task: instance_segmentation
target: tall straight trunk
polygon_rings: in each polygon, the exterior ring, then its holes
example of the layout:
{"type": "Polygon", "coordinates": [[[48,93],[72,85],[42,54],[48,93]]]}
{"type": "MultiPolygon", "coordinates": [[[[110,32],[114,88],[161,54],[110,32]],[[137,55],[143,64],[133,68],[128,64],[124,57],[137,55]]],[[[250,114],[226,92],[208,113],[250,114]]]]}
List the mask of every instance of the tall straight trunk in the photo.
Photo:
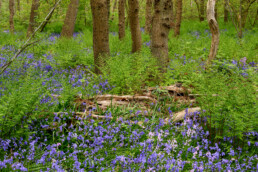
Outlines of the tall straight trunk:
{"type": "Polygon", "coordinates": [[[109,28],[108,11],[107,0],[90,0],[93,22],[93,43],[94,57],[95,73],[100,74],[101,72],[101,68],[105,66],[105,62],[110,52],[109,47],[109,28]]]}
{"type": "Polygon", "coordinates": [[[27,38],[33,33],[35,25],[36,25],[35,19],[37,15],[37,11],[39,7],[39,0],[34,0],[32,1],[31,10],[29,24],[27,32],[27,38]]]}
{"type": "Polygon", "coordinates": [[[226,0],[224,0],[224,21],[225,23],[228,22],[228,11],[227,7],[226,0]]]}
{"type": "Polygon", "coordinates": [[[15,4],[14,0],[9,0],[9,10],[10,14],[9,19],[10,31],[13,35],[14,31],[14,19],[13,21],[14,15],[14,8],[15,4]]]}
{"type": "Polygon", "coordinates": [[[176,22],[174,31],[174,35],[176,38],[179,34],[180,35],[181,20],[182,16],[182,0],[177,0],[177,4],[176,15],[176,22]]]}
{"type": "Polygon", "coordinates": [[[205,4],[204,6],[205,0],[200,0],[200,21],[204,21],[205,15],[205,4]]]}
{"type": "Polygon", "coordinates": [[[219,0],[216,0],[215,11],[215,18],[218,22],[218,4],[219,0]]]}
{"type": "Polygon", "coordinates": [[[20,13],[20,0],[17,0],[17,9],[20,13]]]}
{"type": "Polygon", "coordinates": [[[73,36],[75,24],[76,23],[76,19],[79,5],[79,0],[71,0],[67,11],[66,13],[66,17],[64,23],[61,34],[61,37],[65,37],[70,38],[73,36]]]}
{"type": "Polygon", "coordinates": [[[119,38],[120,40],[124,38],[125,36],[125,6],[126,0],[119,0],[119,10],[118,8],[119,12],[119,25],[118,23],[119,27],[119,38]]]}
{"type": "Polygon", "coordinates": [[[115,11],[117,8],[117,0],[115,0],[112,11],[112,15],[111,20],[113,20],[114,19],[115,11]]]}
{"type": "Polygon", "coordinates": [[[242,38],[243,33],[242,28],[242,0],[239,0],[240,3],[239,8],[239,28],[238,37],[241,38],[242,38]]]}
{"type": "MultiPolygon", "coordinates": [[[[170,4],[171,3],[170,17],[170,26],[172,24],[173,26],[174,22],[174,12],[173,7],[174,9],[173,5],[174,7],[173,0],[171,0],[170,4]]],[[[173,27],[170,27],[171,30],[173,27]]]]}
{"type": "Polygon", "coordinates": [[[139,4],[138,0],[130,0],[128,1],[129,7],[129,20],[131,33],[132,41],[132,51],[133,53],[139,51],[141,48],[141,35],[139,19],[139,4]]]}
{"type": "Polygon", "coordinates": [[[171,13],[172,7],[171,0],[155,0],[154,7],[154,14],[153,18],[151,35],[152,35],[151,51],[153,56],[156,58],[158,63],[159,69],[162,73],[166,72],[169,60],[168,55],[168,37],[170,29],[170,23],[171,13]]]}
{"type": "Polygon", "coordinates": [[[215,18],[215,8],[216,0],[208,0],[207,7],[207,18],[212,35],[212,39],[210,51],[208,59],[206,63],[206,66],[210,65],[210,64],[212,61],[216,56],[219,44],[219,27],[217,22],[215,18]]]}
{"type": "Polygon", "coordinates": [[[106,0],[108,11],[108,20],[110,16],[110,10],[111,4],[110,6],[111,0],[106,0]]]}
{"type": "Polygon", "coordinates": [[[145,15],[145,31],[150,34],[151,30],[152,13],[153,0],[146,0],[146,4],[145,15]]]}

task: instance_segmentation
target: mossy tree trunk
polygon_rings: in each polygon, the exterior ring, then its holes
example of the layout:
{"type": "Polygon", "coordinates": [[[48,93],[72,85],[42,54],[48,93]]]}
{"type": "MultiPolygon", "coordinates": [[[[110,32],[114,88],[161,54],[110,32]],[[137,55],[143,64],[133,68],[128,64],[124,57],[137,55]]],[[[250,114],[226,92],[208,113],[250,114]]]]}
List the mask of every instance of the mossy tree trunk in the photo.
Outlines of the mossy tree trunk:
{"type": "Polygon", "coordinates": [[[61,37],[65,37],[69,38],[73,37],[74,30],[76,21],[77,14],[79,6],[79,0],[71,0],[66,13],[66,16],[63,27],[62,28],[61,37]]]}
{"type": "Polygon", "coordinates": [[[101,74],[101,68],[105,66],[106,58],[108,58],[109,52],[110,54],[109,45],[109,28],[108,9],[107,0],[92,0],[90,1],[91,5],[92,14],[93,22],[93,43],[94,57],[95,73],[100,74],[101,74]]]}
{"type": "Polygon", "coordinates": [[[152,14],[153,0],[146,0],[145,16],[145,30],[149,35],[151,32],[151,26],[152,18],[152,14]]]}
{"type": "Polygon", "coordinates": [[[140,51],[141,47],[141,35],[139,19],[139,1],[137,0],[128,0],[129,8],[129,21],[131,33],[132,41],[132,51],[133,53],[139,51],[140,51]]]}
{"type": "Polygon", "coordinates": [[[194,0],[197,6],[198,14],[199,15],[199,19],[201,22],[204,21],[205,15],[205,7],[204,3],[205,5],[205,0],[194,0]]]}
{"type": "Polygon", "coordinates": [[[206,63],[206,66],[209,66],[214,58],[216,57],[217,52],[219,44],[219,27],[215,17],[215,8],[216,0],[208,0],[207,7],[207,19],[209,24],[210,30],[212,34],[212,39],[210,51],[208,59],[206,63]]]}
{"type": "Polygon", "coordinates": [[[154,3],[154,14],[153,18],[151,35],[152,37],[151,49],[152,55],[156,58],[158,63],[159,69],[163,74],[167,71],[167,67],[169,62],[168,53],[168,39],[170,28],[170,18],[172,7],[171,0],[155,0],[154,3]]]}
{"type": "Polygon", "coordinates": [[[225,23],[228,22],[228,11],[226,3],[226,0],[224,0],[224,21],[225,23]]]}
{"type": "Polygon", "coordinates": [[[32,2],[30,16],[29,24],[27,32],[27,38],[32,34],[36,25],[36,23],[35,19],[37,15],[37,11],[39,7],[40,3],[39,4],[39,0],[33,0],[32,2]]]}
{"type": "Polygon", "coordinates": [[[9,13],[10,11],[9,20],[10,31],[13,35],[14,31],[14,18],[15,10],[14,12],[15,8],[14,10],[15,6],[15,1],[13,0],[9,0],[9,13]]]}
{"type": "Polygon", "coordinates": [[[174,32],[174,36],[176,37],[180,35],[181,20],[182,18],[182,0],[177,0],[177,4],[176,15],[176,20],[174,32]]]}
{"type": "Polygon", "coordinates": [[[118,7],[119,15],[119,22],[118,27],[119,25],[119,38],[120,40],[124,38],[125,36],[125,6],[126,0],[119,0],[119,7],[118,5],[119,9],[118,7]]]}

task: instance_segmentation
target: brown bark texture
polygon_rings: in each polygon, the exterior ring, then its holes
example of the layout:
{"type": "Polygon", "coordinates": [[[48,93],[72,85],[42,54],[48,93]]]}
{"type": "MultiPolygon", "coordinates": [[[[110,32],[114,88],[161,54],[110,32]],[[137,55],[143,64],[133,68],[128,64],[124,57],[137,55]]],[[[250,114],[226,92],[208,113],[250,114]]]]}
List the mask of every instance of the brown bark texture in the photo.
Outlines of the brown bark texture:
{"type": "Polygon", "coordinates": [[[227,7],[226,0],[224,0],[224,21],[225,23],[228,22],[228,11],[227,7]]]}
{"type": "Polygon", "coordinates": [[[90,0],[92,12],[93,22],[93,41],[94,59],[95,69],[95,73],[100,74],[101,72],[101,68],[105,66],[105,63],[106,59],[110,52],[109,47],[109,30],[108,15],[108,11],[107,0],[90,0]]]}
{"type": "Polygon", "coordinates": [[[177,0],[177,4],[176,15],[176,22],[174,32],[174,36],[176,37],[180,35],[181,20],[182,18],[182,0],[177,0]]]}
{"type": "Polygon", "coordinates": [[[76,21],[77,14],[79,6],[79,0],[71,0],[66,13],[66,16],[63,27],[62,28],[61,37],[65,37],[69,38],[73,37],[74,30],[76,21]]]}
{"type": "Polygon", "coordinates": [[[132,51],[133,53],[139,51],[140,51],[141,47],[141,35],[139,19],[139,1],[137,0],[128,0],[129,8],[129,21],[131,33],[132,41],[132,51]]]}
{"type": "Polygon", "coordinates": [[[205,15],[205,4],[204,6],[205,0],[200,0],[200,21],[204,21],[205,15]]]}
{"type": "Polygon", "coordinates": [[[20,11],[20,0],[17,0],[17,10],[20,11]]]}
{"type": "Polygon", "coordinates": [[[215,8],[216,0],[208,0],[207,7],[207,18],[212,35],[212,38],[210,51],[208,59],[206,63],[207,67],[209,65],[216,56],[219,44],[219,27],[217,22],[215,18],[215,8]]]}
{"type": "Polygon", "coordinates": [[[14,15],[15,11],[14,13],[15,1],[13,0],[9,0],[9,10],[10,14],[9,19],[10,31],[13,35],[14,31],[14,22],[13,17],[14,19],[14,15]]]}
{"type": "MultiPolygon", "coordinates": [[[[169,25],[174,24],[174,7],[173,0],[171,0],[171,5],[170,18],[170,22],[171,24],[169,25]]],[[[170,25],[170,29],[173,29],[175,27],[171,27],[170,25]]]]}
{"type": "Polygon", "coordinates": [[[146,4],[145,15],[145,31],[150,34],[151,32],[151,28],[152,16],[152,12],[153,0],[146,0],[146,4]]]}
{"type": "Polygon", "coordinates": [[[157,60],[159,68],[159,70],[163,73],[167,71],[167,67],[169,62],[168,53],[168,39],[170,28],[170,21],[172,5],[170,0],[155,0],[154,3],[154,12],[151,35],[152,36],[151,49],[152,54],[157,60]]]}
{"type": "Polygon", "coordinates": [[[126,0],[119,0],[119,7],[118,5],[119,9],[118,8],[119,12],[119,25],[118,23],[119,29],[119,38],[120,40],[124,38],[125,36],[125,6],[126,0]]]}
{"type": "Polygon", "coordinates": [[[30,17],[29,24],[27,32],[27,39],[31,34],[32,32],[33,34],[34,29],[36,24],[35,19],[37,15],[37,11],[39,6],[39,0],[33,0],[32,3],[30,17]]]}
{"type": "Polygon", "coordinates": [[[201,22],[204,21],[205,11],[205,4],[204,6],[205,0],[194,0],[197,6],[198,14],[199,15],[199,19],[201,22]]]}
{"type": "Polygon", "coordinates": [[[108,20],[110,16],[110,10],[111,4],[110,6],[111,0],[106,0],[108,11],[108,20]]]}

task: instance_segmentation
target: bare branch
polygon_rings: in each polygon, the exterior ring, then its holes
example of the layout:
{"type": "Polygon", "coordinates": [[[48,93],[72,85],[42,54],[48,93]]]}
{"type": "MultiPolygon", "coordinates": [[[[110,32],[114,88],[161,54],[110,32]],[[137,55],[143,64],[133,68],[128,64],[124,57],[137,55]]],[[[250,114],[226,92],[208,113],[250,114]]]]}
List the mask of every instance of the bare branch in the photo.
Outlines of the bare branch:
{"type": "Polygon", "coordinates": [[[29,43],[31,40],[35,35],[40,28],[46,23],[48,18],[52,15],[53,11],[54,11],[61,0],[59,0],[54,6],[46,17],[45,19],[34,31],[26,41],[21,47],[15,54],[11,59],[10,61],[6,63],[2,68],[1,66],[1,70],[0,75],[9,67],[22,51],[24,50],[29,46],[35,43],[40,41],[41,40],[34,41],[36,42],[29,43]]]}

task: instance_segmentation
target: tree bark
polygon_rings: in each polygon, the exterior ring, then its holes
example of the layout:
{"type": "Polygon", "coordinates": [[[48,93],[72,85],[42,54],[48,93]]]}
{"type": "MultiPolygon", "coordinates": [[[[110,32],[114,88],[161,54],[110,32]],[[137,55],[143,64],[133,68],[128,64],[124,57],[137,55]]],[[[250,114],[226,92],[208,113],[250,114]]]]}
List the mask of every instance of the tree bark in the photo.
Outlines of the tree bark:
{"type": "Polygon", "coordinates": [[[194,0],[197,6],[198,14],[199,15],[199,19],[201,22],[204,21],[205,11],[205,4],[204,6],[205,0],[194,0]]]}
{"type": "Polygon", "coordinates": [[[124,38],[125,36],[125,6],[126,0],[119,0],[119,38],[120,40],[124,38]]]}
{"type": "Polygon", "coordinates": [[[205,15],[205,4],[204,6],[205,0],[200,0],[200,13],[201,17],[200,15],[200,21],[204,21],[205,15]]]}
{"type": "Polygon", "coordinates": [[[20,0],[17,0],[17,9],[20,13],[20,0]]]}
{"type": "Polygon", "coordinates": [[[212,61],[216,56],[219,44],[219,27],[217,22],[215,18],[215,8],[216,0],[208,0],[207,7],[207,18],[212,35],[212,38],[210,51],[208,59],[206,63],[206,66],[210,65],[212,61]]]}
{"type": "Polygon", "coordinates": [[[154,12],[151,35],[152,35],[151,51],[153,56],[156,58],[158,63],[159,69],[163,74],[167,71],[167,67],[169,62],[168,53],[168,39],[170,28],[170,19],[171,11],[172,7],[171,0],[155,0],[154,5],[154,12]]]}
{"type": "Polygon", "coordinates": [[[219,0],[216,0],[215,11],[215,18],[217,22],[218,20],[218,4],[219,0]]]}
{"type": "Polygon", "coordinates": [[[93,24],[93,41],[94,59],[95,69],[95,73],[100,74],[101,72],[101,68],[105,66],[105,63],[106,59],[110,52],[109,47],[109,28],[108,11],[107,0],[90,0],[92,12],[93,24]]]}
{"type": "Polygon", "coordinates": [[[225,23],[228,22],[228,11],[227,7],[226,0],[224,0],[224,21],[225,23]]]}
{"type": "Polygon", "coordinates": [[[151,28],[152,16],[152,12],[153,0],[146,0],[146,4],[145,15],[145,30],[149,35],[151,32],[151,28]]]}
{"type": "Polygon", "coordinates": [[[138,0],[130,0],[128,1],[129,7],[129,20],[131,33],[132,41],[132,51],[133,53],[139,51],[140,51],[141,47],[141,35],[139,19],[139,4],[138,0]]]}
{"type": "Polygon", "coordinates": [[[111,1],[110,0],[106,0],[108,11],[108,20],[110,16],[110,3],[111,1]]]}
{"type": "Polygon", "coordinates": [[[61,37],[65,37],[69,38],[73,37],[74,29],[76,21],[77,14],[79,5],[79,0],[71,0],[67,11],[66,13],[66,17],[64,23],[61,34],[61,37]]]}
{"type": "Polygon", "coordinates": [[[181,20],[182,16],[182,0],[177,0],[177,4],[176,17],[176,22],[174,32],[174,36],[176,37],[180,35],[181,20]]]}
{"type": "Polygon", "coordinates": [[[13,35],[14,31],[14,19],[13,21],[14,15],[14,8],[15,4],[14,0],[9,0],[9,10],[10,14],[9,19],[10,31],[13,35]]]}
{"type": "Polygon", "coordinates": [[[39,0],[33,0],[32,3],[30,17],[29,24],[27,32],[27,39],[31,34],[32,33],[33,33],[35,25],[36,25],[35,19],[37,15],[37,11],[39,6],[39,0]]]}
{"type": "Polygon", "coordinates": [[[173,29],[174,28],[173,24],[174,26],[174,7],[173,0],[171,0],[171,5],[170,18],[170,29],[173,29]]]}

